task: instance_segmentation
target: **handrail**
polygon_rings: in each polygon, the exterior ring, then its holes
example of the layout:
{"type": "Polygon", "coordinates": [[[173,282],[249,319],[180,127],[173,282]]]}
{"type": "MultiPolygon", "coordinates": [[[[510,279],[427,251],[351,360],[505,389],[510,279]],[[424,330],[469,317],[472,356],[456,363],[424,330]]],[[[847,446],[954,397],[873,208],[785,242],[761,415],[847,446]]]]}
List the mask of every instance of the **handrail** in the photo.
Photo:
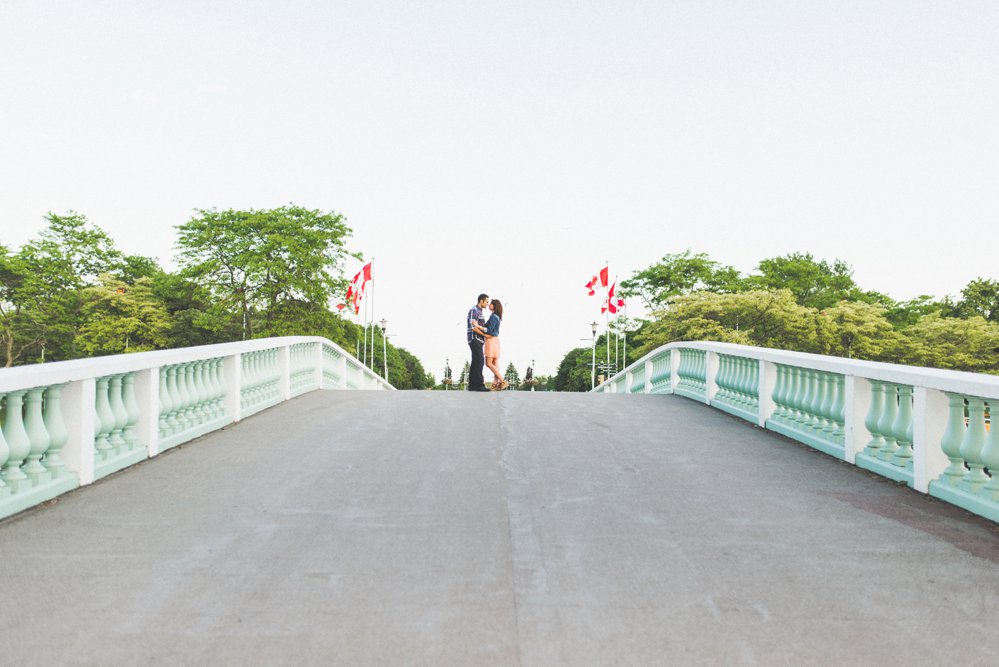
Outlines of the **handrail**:
{"type": "Polygon", "coordinates": [[[999,428],[992,428],[992,411],[999,408],[999,376],[866,361],[724,343],[693,341],[670,343],[656,348],[592,390],[601,393],[671,393],[697,400],[859,466],[999,522],[999,428]]]}
{"type": "Polygon", "coordinates": [[[395,390],[389,383],[335,343],[319,336],[283,337],[47,363],[0,370],[0,423],[0,519],[103,477],[303,393],[320,389],[362,389],[395,390]]]}

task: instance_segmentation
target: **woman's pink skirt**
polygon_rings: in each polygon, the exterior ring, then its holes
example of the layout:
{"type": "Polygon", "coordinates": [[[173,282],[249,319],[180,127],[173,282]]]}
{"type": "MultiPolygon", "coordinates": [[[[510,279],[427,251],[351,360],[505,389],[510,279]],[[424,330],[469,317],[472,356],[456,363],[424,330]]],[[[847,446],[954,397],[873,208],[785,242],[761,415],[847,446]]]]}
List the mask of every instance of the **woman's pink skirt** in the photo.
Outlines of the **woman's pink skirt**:
{"type": "Polygon", "coordinates": [[[500,341],[499,337],[486,337],[484,347],[484,357],[490,358],[499,358],[500,354],[500,341]]]}

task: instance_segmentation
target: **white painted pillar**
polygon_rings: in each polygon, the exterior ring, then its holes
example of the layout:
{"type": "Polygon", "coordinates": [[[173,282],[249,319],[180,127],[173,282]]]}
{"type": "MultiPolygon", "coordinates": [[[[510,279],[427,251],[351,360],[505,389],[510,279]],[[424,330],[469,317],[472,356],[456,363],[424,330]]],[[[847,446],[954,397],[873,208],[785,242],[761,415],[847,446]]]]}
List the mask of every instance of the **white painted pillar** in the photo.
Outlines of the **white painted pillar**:
{"type": "Polygon", "coordinates": [[[140,410],[140,417],[135,429],[139,441],[146,446],[150,457],[156,456],[159,452],[159,416],[160,412],[159,393],[159,367],[136,372],[134,385],[136,400],[140,410]]]}
{"type": "MultiPolygon", "coordinates": [[[[939,477],[949,465],[950,461],[941,448],[941,443],[949,417],[949,403],[945,393],[916,386],[914,390],[913,459],[914,489],[924,493],[929,493],[929,483],[939,477]]],[[[992,427],[996,427],[995,421],[992,427]]]]}
{"type": "Polygon", "coordinates": [[[96,378],[89,379],[68,383],[62,394],[62,404],[64,411],[64,421],[70,437],[60,453],[67,467],[78,475],[81,485],[91,484],[94,480],[94,446],[96,419],[96,378]]]}
{"type": "Polygon", "coordinates": [[[226,399],[225,397],[227,414],[234,423],[240,421],[241,417],[241,374],[242,366],[240,352],[232,355],[225,357],[224,362],[223,373],[227,388],[226,399]]]}
{"type": "Polygon", "coordinates": [[[777,379],[777,368],[776,364],[759,359],[758,396],[759,411],[758,418],[758,425],[764,427],[776,410],[776,404],[774,400],[773,395],[777,379]]]}
{"type": "Polygon", "coordinates": [[[625,393],[631,393],[633,382],[633,374],[630,370],[625,373],[624,383],[625,387],[625,393]]]}
{"type": "Polygon", "coordinates": [[[717,376],[720,365],[720,358],[718,354],[710,351],[706,351],[706,392],[705,403],[709,405],[714,398],[718,391],[717,376]]]}
{"type": "Polygon", "coordinates": [[[338,363],[339,365],[339,375],[340,379],[338,388],[344,390],[348,389],[347,380],[348,367],[346,355],[341,355],[338,363]]]}
{"type": "Polygon", "coordinates": [[[856,463],[856,455],[864,449],[872,437],[865,424],[866,419],[871,403],[871,383],[865,378],[855,376],[845,375],[845,435],[844,460],[852,464],[856,463]]]}

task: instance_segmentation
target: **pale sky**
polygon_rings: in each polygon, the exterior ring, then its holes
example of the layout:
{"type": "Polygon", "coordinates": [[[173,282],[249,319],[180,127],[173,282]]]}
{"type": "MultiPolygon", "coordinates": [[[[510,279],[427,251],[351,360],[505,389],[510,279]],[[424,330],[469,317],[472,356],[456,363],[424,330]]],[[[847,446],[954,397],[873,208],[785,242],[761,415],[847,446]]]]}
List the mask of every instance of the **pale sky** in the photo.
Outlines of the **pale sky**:
{"type": "Polygon", "coordinates": [[[0,242],[16,247],[40,231],[46,211],[78,210],[103,227],[126,252],[155,256],[171,268],[175,230],[197,208],[268,208],[290,203],[343,213],[356,232],[349,247],[377,260],[377,316],[388,318],[393,341],[415,353],[439,379],[446,356],[457,371],[468,356],[462,319],[481,290],[507,301],[501,366],[512,360],[521,371],[536,358],[538,373],[551,373],[566,350],[585,343],[599,308],[582,286],[605,259],[622,279],[669,253],[692,249],[748,272],[761,259],[800,250],[853,264],[859,284],[900,297],[955,294],[973,277],[998,278],[999,154],[999,1],[862,1],[424,2],[149,2],[0,0],[0,242]]]}

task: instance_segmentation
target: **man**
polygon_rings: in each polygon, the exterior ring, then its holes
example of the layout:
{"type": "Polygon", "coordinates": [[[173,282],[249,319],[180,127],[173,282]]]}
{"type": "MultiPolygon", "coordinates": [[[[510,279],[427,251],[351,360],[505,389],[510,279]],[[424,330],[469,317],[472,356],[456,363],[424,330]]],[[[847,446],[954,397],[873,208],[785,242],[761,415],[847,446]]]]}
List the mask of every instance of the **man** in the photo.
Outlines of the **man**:
{"type": "Polygon", "coordinates": [[[469,312],[467,318],[467,338],[472,357],[470,367],[468,385],[468,391],[490,392],[484,385],[483,374],[484,359],[483,348],[485,339],[481,333],[485,328],[486,323],[483,313],[484,309],[488,307],[489,297],[485,294],[479,294],[477,303],[469,312]]]}

